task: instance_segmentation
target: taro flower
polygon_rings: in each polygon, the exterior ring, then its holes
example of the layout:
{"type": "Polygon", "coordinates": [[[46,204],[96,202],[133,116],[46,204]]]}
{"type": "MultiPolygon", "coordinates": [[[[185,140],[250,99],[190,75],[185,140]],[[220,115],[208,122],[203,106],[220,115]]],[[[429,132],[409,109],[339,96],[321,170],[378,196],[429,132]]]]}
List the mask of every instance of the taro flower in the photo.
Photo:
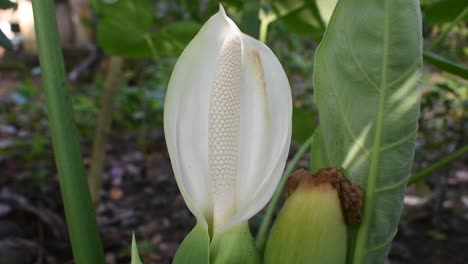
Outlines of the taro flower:
{"type": "Polygon", "coordinates": [[[212,251],[214,239],[238,226],[246,226],[248,220],[265,206],[276,189],[284,168],[290,144],[291,130],[292,102],[290,87],[285,73],[281,65],[269,48],[259,41],[244,34],[226,14],[221,5],[219,12],[210,18],[180,56],[171,76],[165,102],[164,117],[164,126],[166,141],[177,183],[187,205],[196,218],[198,223],[210,236],[212,251]]]}

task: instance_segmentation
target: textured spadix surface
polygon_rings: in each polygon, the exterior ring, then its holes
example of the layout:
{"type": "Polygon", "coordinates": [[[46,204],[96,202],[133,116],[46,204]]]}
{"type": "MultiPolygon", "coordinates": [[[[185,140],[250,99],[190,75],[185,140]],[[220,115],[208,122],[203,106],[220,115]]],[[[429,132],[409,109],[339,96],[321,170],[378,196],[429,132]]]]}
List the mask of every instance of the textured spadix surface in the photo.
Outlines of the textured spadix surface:
{"type": "Polygon", "coordinates": [[[265,206],[275,190],[284,168],[290,143],[292,106],[291,92],[287,78],[282,67],[272,52],[262,43],[242,33],[227,15],[221,6],[220,11],[210,18],[180,56],[171,77],[165,101],[164,122],[166,141],[177,183],[188,206],[199,222],[213,230],[214,235],[223,230],[246,221],[265,206]]]}

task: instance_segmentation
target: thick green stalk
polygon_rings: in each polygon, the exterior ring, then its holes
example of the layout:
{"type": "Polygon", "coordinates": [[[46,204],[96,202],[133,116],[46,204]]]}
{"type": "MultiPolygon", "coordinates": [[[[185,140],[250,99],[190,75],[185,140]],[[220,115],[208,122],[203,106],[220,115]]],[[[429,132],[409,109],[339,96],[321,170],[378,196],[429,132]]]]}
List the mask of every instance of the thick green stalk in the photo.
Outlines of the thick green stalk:
{"type": "Polygon", "coordinates": [[[60,185],[75,263],[79,264],[104,263],[104,256],[87,183],[85,171],[82,159],[77,130],[75,126],[71,100],[68,94],[66,76],[61,49],[53,0],[35,0],[32,1],[39,56],[43,78],[46,97],[47,112],[50,125],[55,158],[60,181],[60,185]]]}
{"type": "Polygon", "coordinates": [[[468,67],[458,64],[447,59],[435,53],[428,51],[423,51],[423,57],[425,61],[435,66],[440,69],[461,77],[467,79],[468,77],[468,67]]]}
{"type": "Polygon", "coordinates": [[[448,165],[454,161],[460,158],[465,154],[468,152],[468,145],[465,145],[465,146],[454,152],[442,159],[430,166],[426,168],[414,175],[410,177],[409,181],[409,185],[410,184],[414,183],[422,179],[440,169],[443,167],[448,165]]]}
{"type": "Polygon", "coordinates": [[[312,144],[313,140],[313,136],[311,136],[302,144],[292,159],[288,164],[283,174],[280,182],[277,189],[274,194],[266,210],[266,212],[257,234],[256,239],[257,248],[262,252],[265,246],[268,234],[268,230],[270,226],[272,219],[274,213],[277,207],[280,198],[282,194],[286,184],[289,176],[292,172],[301,158],[304,154],[309,148],[312,144]]]}

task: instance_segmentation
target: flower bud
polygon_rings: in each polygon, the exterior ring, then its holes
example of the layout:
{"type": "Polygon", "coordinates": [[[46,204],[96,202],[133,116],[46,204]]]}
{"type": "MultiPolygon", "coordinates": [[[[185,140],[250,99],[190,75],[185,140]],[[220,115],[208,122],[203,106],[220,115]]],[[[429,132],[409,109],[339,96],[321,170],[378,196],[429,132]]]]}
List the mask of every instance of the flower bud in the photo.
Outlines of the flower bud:
{"type": "Polygon", "coordinates": [[[314,174],[310,174],[304,170],[300,170],[292,174],[288,181],[288,198],[280,212],[271,231],[264,254],[264,263],[269,264],[294,263],[298,264],[313,263],[344,264],[346,260],[347,248],[347,224],[359,222],[361,216],[362,196],[359,186],[351,185],[342,172],[335,168],[325,168],[314,174]]]}

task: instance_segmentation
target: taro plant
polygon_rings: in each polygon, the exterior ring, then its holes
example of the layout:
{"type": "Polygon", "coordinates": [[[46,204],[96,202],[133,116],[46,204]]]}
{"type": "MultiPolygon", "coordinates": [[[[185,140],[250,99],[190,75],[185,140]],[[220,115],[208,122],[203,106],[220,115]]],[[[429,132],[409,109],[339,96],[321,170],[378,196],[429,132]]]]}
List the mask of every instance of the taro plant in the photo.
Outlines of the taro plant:
{"type": "MultiPolygon", "coordinates": [[[[290,178],[288,190],[290,194],[273,227],[264,252],[264,238],[258,240],[256,245],[249,229],[248,220],[263,208],[276,191],[268,212],[277,202],[292,166],[288,166],[285,177],[281,178],[290,144],[292,109],[291,90],[284,70],[274,54],[261,42],[241,32],[220,5],[220,11],[209,19],[181,55],[173,71],[166,97],[164,116],[166,141],[177,183],[187,205],[198,221],[181,245],[174,259],[174,263],[333,263],[384,263],[401,214],[403,197],[413,159],[420,97],[419,80],[422,62],[421,14],[417,0],[339,0],[328,22],[328,14],[318,27],[327,28],[315,57],[314,88],[320,123],[313,136],[304,143],[301,151],[312,145],[311,172],[297,172],[290,178]]],[[[76,263],[103,263],[104,259],[87,186],[67,90],[63,62],[58,45],[59,41],[52,0],[34,0],[33,4],[40,58],[46,89],[47,107],[66,214],[76,263]]],[[[260,23],[260,35],[265,39],[268,22],[260,23]]],[[[260,230],[267,230],[272,216],[268,213],[260,230]]],[[[140,263],[134,242],[132,248],[133,263],[140,263]]],[[[138,47],[148,44],[141,38],[138,47]]]]}
{"type": "MultiPolygon", "coordinates": [[[[314,79],[315,89],[315,100],[319,113],[320,124],[313,138],[311,171],[319,171],[318,175],[305,176],[314,180],[321,177],[320,171],[341,169],[341,173],[335,172],[332,187],[316,188],[300,187],[285,205],[271,234],[263,260],[267,263],[373,263],[383,263],[396,230],[401,212],[404,193],[413,160],[420,97],[419,80],[421,74],[422,56],[421,15],[417,1],[373,1],[369,0],[343,1],[338,2],[316,55],[314,79]],[[321,206],[314,207],[317,213],[308,214],[303,211],[315,210],[306,203],[308,199],[312,205],[322,200],[321,206]],[[342,192],[346,189],[355,190],[348,193],[348,198],[342,192]],[[349,181],[348,185],[335,184],[349,181]],[[332,250],[323,245],[335,246],[332,250]],[[362,216],[359,208],[363,204],[362,216]],[[341,209],[337,202],[339,197],[341,209]],[[323,233],[324,228],[330,231],[323,233]],[[349,212],[349,208],[357,209],[349,212]]],[[[216,240],[217,215],[211,212],[221,200],[224,210],[233,212],[232,206],[244,206],[233,201],[231,188],[214,188],[215,196],[211,206],[203,205],[210,202],[205,196],[213,192],[213,184],[209,179],[217,179],[218,175],[213,175],[210,160],[224,157],[224,152],[209,152],[213,147],[232,150],[230,141],[212,141],[212,124],[216,124],[216,110],[227,116],[219,116],[229,130],[245,120],[252,120],[250,116],[231,117],[237,112],[230,104],[238,104],[235,97],[224,100],[220,107],[212,107],[219,89],[231,92],[231,83],[219,84],[216,69],[201,74],[193,68],[197,60],[186,63],[191,70],[183,70],[184,76],[180,82],[179,94],[175,95],[174,83],[170,84],[168,96],[182,98],[174,104],[174,99],[168,100],[165,119],[171,129],[165,130],[175,172],[179,185],[189,207],[200,222],[200,218],[213,226],[213,230],[205,227],[203,240],[194,237],[201,237],[202,231],[192,231],[178,252],[188,258],[176,256],[175,263],[190,262],[194,255],[203,255],[205,262],[210,258],[213,263],[234,263],[244,258],[232,262],[235,256],[242,257],[251,254],[252,248],[236,237],[224,240],[216,240]],[[213,76],[203,85],[209,90],[214,87],[209,100],[202,101],[204,93],[193,94],[194,86],[207,80],[207,76],[213,76]],[[201,123],[190,110],[192,102],[198,102],[196,113],[206,113],[201,123]],[[217,259],[219,248],[227,258],[217,259]],[[200,131],[204,131],[203,136],[193,144],[194,137],[200,136],[200,131]],[[191,81],[192,74],[197,74],[198,82],[191,81]],[[201,208],[209,208],[201,218],[201,208]],[[189,179],[181,179],[184,172],[189,179]],[[202,171],[203,176],[197,176],[197,171],[202,171]],[[188,184],[195,180],[198,184],[188,184]]],[[[230,80],[244,77],[237,77],[239,65],[245,62],[232,56],[220,56],[212,63],[213,55],[205,55],[200,51],[194,57],[202,61],[206,60],[206,69],[220,65],[231,65],[230,80]]],[[[180,64],[184,63],[195,45],[205,47],[216,42],[212,39],[203,44],[197,44],[204,34],[208,35],[211,18],[182,56],[180,64]]],[[[233,167],[234,175],[238,175],[238,168],[228,163],[219,173],[233,167]]],[[[230,137],[239,148],[244,148],[241,138],[230,137]]],[[[245,183],[229,177],[229,187],[245,183]]],[[[243,161],[242,156],[233,159],[232,163],[243,161]]],[[[254,185],[245,185],[240,188],[258,188],[254,185]]],[[[241,153],[236,148],[231,157],[241,153]]],[[[254,127],[247,127],[240,125],[242,129],[257,129],[254,127]]],[[[176,67],[173,78],[181,71],[176,67]]],[[[267,141],[271,146],[279,143],[274,141],[267,141]]],[[[213,48],[212,54],[217,54],[219,49],[213,48]]],[[[248,45],[242,45],[241,55],[248,45]]],[[[265,141],[251,141],[255,145],[265,141]]],[[[224,38],[225,34],[212,34],[224,38]]],[[[249,177],[269,177],[254,175],[249,177]]],[[[266,170],[259,174],[270,172],[266,170]]]]}

